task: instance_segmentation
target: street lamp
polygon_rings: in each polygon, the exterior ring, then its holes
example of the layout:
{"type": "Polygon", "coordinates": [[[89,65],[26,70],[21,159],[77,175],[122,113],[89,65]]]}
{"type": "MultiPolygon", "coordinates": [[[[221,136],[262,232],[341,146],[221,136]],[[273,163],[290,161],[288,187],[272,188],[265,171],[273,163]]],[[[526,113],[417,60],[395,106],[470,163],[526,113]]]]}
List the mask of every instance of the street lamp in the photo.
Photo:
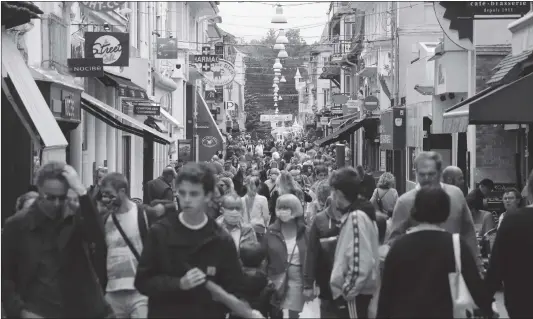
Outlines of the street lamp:
{"type": "Polygon", "coordinates": [[[284,76],[282,76],[280,80],[281,83],[286,83],[287,82],[284,76]]]}
{"type": "Polygon", "coordinates": [[[277,4],[276,9],[276,13],[274,17],[272,18],[271,23],[280,24],[284,24],[288,22],[286,17],[285,17],[283,13],[283,9],[281,5],[279,4],[277,4]]]}
{"type": "Polygon", "coordinates": [[[276,84],[280,82],[279,78],[277,77],[274,78],[274,83],[276,83],[276,84]]]}
{"type": "Polygon", "coordinates": [[[285,32],[284,29],[281,29],[280,28],[278,37],[276,39],[276,44],[288,44],[289,42],[288,38],[285,36],[285,32]]]}
{"type": "Polygon", "coordinates": [[[285,45],[280,43],[276,43],[273,48],[275,50],[285,50],[285,45]]]}
{"type": "Polygon", "coordinates": [[[279,95],[278,100],[278,101],[282,101],[283,100],[281,95],[280,97],[279,95]]]}
{"type": "Polygon", "coordinates": [[[280,58],[287,58],[288,56],[288,54],[286,50],[280,50],[277,57],[280,58]]]}
{"type": "Polygon", "coordinates": [[[276,58],[275,60],[275,64],[273,65],[273,69],[281,69],[283,67],[281,63],[279,58],[276,58]]]}
{"type": "Polygon", "coordinates": [[[280,77],[281,77],[281,71],[277,69],[276,69],[274,73],[275,76],[280,77]]]}
{"type": "Polygon", "coordinates": [[[275,105],[273,106],[278,107],[278,104],[276,103],[273,104],[275,105]]]}

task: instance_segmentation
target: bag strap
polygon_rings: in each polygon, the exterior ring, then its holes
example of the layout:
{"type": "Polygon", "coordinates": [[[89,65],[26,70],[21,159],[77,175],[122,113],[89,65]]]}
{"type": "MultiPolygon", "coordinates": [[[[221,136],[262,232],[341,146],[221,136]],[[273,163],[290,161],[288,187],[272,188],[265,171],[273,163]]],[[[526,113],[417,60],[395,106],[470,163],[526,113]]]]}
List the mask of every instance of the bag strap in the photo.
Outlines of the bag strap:
{"type": "Polygon", "coordinates": [[[139,253],[128,237],[124,231],[117,218],[115,214],[116,213],[111,213],[111,216],[114,224],[133,254],[137,260],[138,262],[140,259],[140,255],[139,253]]]}
{"type": "Polygon", "coordinates": [[[461,257],[460,242],[460,238],[459,234],[455,233],[452,236],[453,245],[454,253],[455,265],[456,271],[457,273],[461,273],[461,257]]]}
{"type": "Polygon", "coordinates": [[[140,236],[141,237],[141,241],[144,243],[147,236],[148,230],[150,226],[149,220],[145,210],[144,210],[142,206],[138,204],[137,207],[138,211],[137,218],[140,236]]]}

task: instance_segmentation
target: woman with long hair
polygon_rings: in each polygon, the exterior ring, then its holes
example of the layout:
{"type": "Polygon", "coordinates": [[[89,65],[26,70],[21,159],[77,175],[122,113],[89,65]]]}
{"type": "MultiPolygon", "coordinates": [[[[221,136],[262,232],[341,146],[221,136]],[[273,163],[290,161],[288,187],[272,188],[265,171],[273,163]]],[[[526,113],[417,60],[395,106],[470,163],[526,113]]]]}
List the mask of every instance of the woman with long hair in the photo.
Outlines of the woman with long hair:
{"type": "Polygon", "coordinates": [[[308,236],[303,214],[303,210],[300,201],[295,195],[290,194],[280,195],[276,205],[276,210],[277,220],[269,227],[264,239],[263,244],[267,252],[267,273],[270,279],[274,282],[277,291],[274,306],[281,310],[286,308],[289,312],[289,318],[298,318],[300,313],[303,309],[305,301],[303,293],[303,274],[302,267],[306,259],[308,243],[308,236]]]}
{"type": "Polygon", "coordinates": [[[235,192],[234,185],[232,179],[228,177],[221,177],[218,182],[217,185],[222,191],[222,195],[227,195],[233,192],[235,192]]]}
{"type": "Polygon", "coordinates": [[[270,214],[268,207],[268,201],[266,197],[258,194],[258,190],[261,184],[259,177],[252,176],[246,178],[245,183],[247,191],[245,195],[242,198],[243,208],[244,206],[243,215],[244,222],[252,224],[256,230],[259,240],[261,238],[269,224],[270,214]]]}
{"type": "MultiPolygon", "coordinates": [[[[281,171],[276,181],[276,188],[273,193],[270,199],[271,203],[271,207],[276,207],[277,200],[281,195],[290,194],[294,195],[299,198],[302,204],[302,209],[305,198],[305,194],[298,184],[294,179],[290,173],[286,171],[281,171]]],[[[271,216],[271,224],[276,220],[276,213],[271,216]]]]}

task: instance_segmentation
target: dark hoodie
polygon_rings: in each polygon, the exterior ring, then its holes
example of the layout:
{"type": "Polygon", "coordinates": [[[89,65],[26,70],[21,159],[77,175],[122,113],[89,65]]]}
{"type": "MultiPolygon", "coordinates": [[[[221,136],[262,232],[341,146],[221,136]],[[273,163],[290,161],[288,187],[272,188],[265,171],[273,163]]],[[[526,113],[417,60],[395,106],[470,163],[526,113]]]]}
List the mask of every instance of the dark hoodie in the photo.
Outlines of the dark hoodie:
{"type": "Polygon", "coordinates": [[[191,230],[181,223],[177,214],[171,214],[160,220],[151,227],[138,267],[135,282],[135,286],[140,293],[149,297],[148,312],[148,318],[224,318],[228,311],[225,306],[213,300],[211,295],[203,285],[190,290],[181,290],[180,285],[180,279],[189,270],[195,267],[206,273],[208,279],[219,285],[229,293],[236,293],[241,284],[243,274],[235,245],[230,235],[213,220],[209,219],[206,225],[198,230],[191,230]]]}
{"type": "MultiPolygon", "coordinates": [[[[332,271],[338,237],[340,232],[341,222],[334,217],[330,204],[325,210],[317,214],[310,228],[308,250],[304,270],[304,289],[313,289],[313,284],[315,281],[320,289],[319,299],[333,301],[330,285],[330,279],[332,271]]],[[[375,210],[371,203],[365,200],[358,200],[351,205],[346,211],[352,211],[356,209],[363,211],[369,216],[371,220],[376,220],[376,215],[375,210]]]]}

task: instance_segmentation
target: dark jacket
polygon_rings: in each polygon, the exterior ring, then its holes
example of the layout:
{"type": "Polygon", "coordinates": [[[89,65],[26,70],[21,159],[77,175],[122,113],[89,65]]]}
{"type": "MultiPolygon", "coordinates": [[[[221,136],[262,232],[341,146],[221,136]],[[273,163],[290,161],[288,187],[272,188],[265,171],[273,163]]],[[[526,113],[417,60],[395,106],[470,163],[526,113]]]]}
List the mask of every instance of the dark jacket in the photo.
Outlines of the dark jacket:
{"type": "Polygon", "coordinates": [[[152,201],[157,200],[167,200],[174,201],[174,194],[171,185],[168,183],[161,176],[157,178],[150,181],[146,183],[144,190],[144,198],[143,202],[148,205],[152,203],[152,201]]]}
{"type": "MultiPolygon", "coordinates": [[[[290,252],[288,252],[281,230],[281,224],[279,220],[276,220],[273,224],[269,226],[262,243],[266,249],[267,255],[267,273],[269,277],[282,274],[288,268],[288,256],[290,252]]],[[[308,240],[308,233],[306,229],[299,230],[297,242],[302,268],[304,266],[307,254],[308,240]]]]}
{"type": "Polygon", "coordinates": [[[309,244],[307,252],[307,258],[305,262],[304,273],[304,289],[312,289],[315,281],[320,290],[319,298],[325,300],[333,300],[330,285],[330,280],[334,259],[336,246],[341,224],[340,220],[334,218],[330,211],[330,206],[323,211],[317,214],[310,228],[309,235],[309,244]]]}
{"type": "Polygon", "coordinates": [[[491,296],[496,292],[503,282],[504,290],[505,306],[510,317],[513,318],[533,318],[533,310],[531,288],[533,285],[533,237],[532,233],[533,225],[533,208],[526,207],[512,214],[505,216],[498,231],[492,251],[488,270],[485,279],[488,285],[491,296]]]}
{"type": "Polygon", "coordinates": [[[192,239],[186,235],[191,232],[180,222],[177,214],[166,216],[154,224],[150,230],[137,270],[135,285],[139,292],[149,297],[149,303],[148,318],[224,318],[227,310],[224,306],[214,301],[208,291],[202,286],[187,291],[180,289],[180,279],[189,270],[196,267],[208,275],[208,279],[214,282],[230,293],[236,292],[242,280],[242,271],[233,238],[213,220],[209,219],[202,231],[209,235],[200,239],[192,239]]]}
{"type": "MultiPolygon", "coordinates": [[[[249,303],[252,308],[261,312],[266,319],[269,315],[271,313],[272,307],[270,303],[272,296],[275,292],[275,288],[268,278],[265,272],[258,269],[250,268],[244,268],[244,275],[242,283],[239,289],[240,296],[247,302],[249,303]]],[[[231,316],[232,319],[238,317],[231,316]]]]}
{"type": "MultiPolygon", "coordinates": [[[[101,283],[102,279],[97,277],[106,267],[105,251],[107,251],[103,227],[98,218],[94,203],[88,194],[80,197],[80,208],[78,212],[65,217],[64,225],[59,236],[60,264],[61,269],[60,282],[60,289],[64,298],[65,313],[66,317],[87,318],[105,317],[109,312],[108,306],[104,299],[101,283]]],[[[23,214],[17,214],[7,220],[2,233],[2,303],[8,318],[20,317],[20,313],[25,307],[25,298],[30,292],[28,291],[30,283],[34,279],[43,253],[44,246],[38,232],[43,213],[35,203],[23,214]]]]}
{"type": "Polygon", "coordinates": [[[367,174],[365,174],[362,181],[361,185],[363,189],[363,191],[361,195],[363,196],[368,200],[370,200],[376,187],[376,183],[375,179],[373,175],[367,174]]]}
{"type": "MultiPolygon", "coordinates": [[[[391,248],[386,258],[384,268],[378,306],[377,318],[453,318],[453,307],[449,283],[449,273],[455,272],[455,264],[452,237],[447,231],[424,230],[405,235],[397,240],[391,248]]],[[[481,309],[483,314],[489,316],[492,312],[491,305],[492,301],[481,278],[474,258],[465,242],[461,240],[461,259],[462,275],[476,305],[481,309]]]]}

